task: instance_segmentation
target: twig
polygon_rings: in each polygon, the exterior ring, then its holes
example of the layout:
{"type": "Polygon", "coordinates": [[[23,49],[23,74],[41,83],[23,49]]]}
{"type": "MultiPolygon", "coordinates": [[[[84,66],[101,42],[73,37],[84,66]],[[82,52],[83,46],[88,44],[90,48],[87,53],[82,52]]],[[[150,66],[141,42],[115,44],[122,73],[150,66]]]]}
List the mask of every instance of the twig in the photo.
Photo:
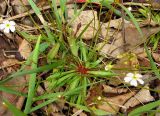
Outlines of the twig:
{"type": "MultiPolygon", "coordinates": [[[[13,20],[23,17],[27,16],[31,14],[34,14],[35,13],[34,10],[30,10],[21,14],[16,15],[2,20],[0,20],[0,24],[1,23],[4,21],[9,20],[13,20]]],[[[46,5],[48,6],[45,6],[41,8],[40,9],[39,7],[40,11],[45,10],[47,10],[51,8],[50,5],[46,5]]],[[[68,0],[66,4],[71,4],[75,3],[74,0],[68,0]]],[[[57,3],[57,6],[61,5],[59,4],[61,3],[57,3]]]]}
{"type": "MultiPolygon", "coordinates": [[[[2,20],[0,20],[0,24],[1,23],[4,21],[9,20],[13,20],[23,17],[28,16],[30,14],[34,14],[35,12],[33,10],[29,10],[31,11],[25,12],[21,14],[16,15],[2,20]]],[[[48,6],[43,7],[45,8],[40,8],[41,12],[43,10],[51,9],[50,8],[49,4],[48,6]]]]}

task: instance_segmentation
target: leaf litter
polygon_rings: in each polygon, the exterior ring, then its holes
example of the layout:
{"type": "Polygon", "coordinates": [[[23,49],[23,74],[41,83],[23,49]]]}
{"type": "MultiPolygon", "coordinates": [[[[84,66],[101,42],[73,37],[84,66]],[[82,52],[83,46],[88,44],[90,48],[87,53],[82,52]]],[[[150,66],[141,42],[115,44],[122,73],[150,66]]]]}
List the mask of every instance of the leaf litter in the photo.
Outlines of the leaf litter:
{"type": "MultiPolygon", "coordinates": [[[[73,34],[78,37],[82,32],[89,22],[90,24],[89,26],[83,34],[82,39],[89,43],[96,35],[98,30],[100,30],[99,37],[99,43],[97,45],[97,50],[101,49],[100,50],[100,54],[105,57],[113,63],[113,67],[112,70],[118,75],[100,85],[94,85],[88,89],[86,101],[89,109],[94,110],[94,108],[100,109],[113,114],[122,113],[128,112],[138,106],[154,101],[157,96],[151,94],[151,89],[159,89],[159,83],[156,85],[150,85],[156,80],[154,76],[151,72],[142,72],[139,67],[143,66],[150,67],[150,62],[144,50],[143,45],[148,39],[150,36],[160,32],[160,28],[158,24],[153,21],[145,20],[140,23],[140,27],[142,31],[145,36],[143,40],[141,38],[139,33],[134,25],[130,21],[124,20],[124,23],[122,18],[109,20],[107,23],[101,22],[101,26],[99,25],[98,12],[95,10],[88,9],[81,12],[81,13],[71,25],[70,25],[73,30],[73,34]],[[128,86],[124,83],[124,79],[125,75],[129,72],[134,72],[134,71],[143,73],[145,84],[144,86],[140,86],[140,88],[135,88],[128,86]],[[125,35],[122,34],[125,29],[125,35]],[[146,75],[150,75],[147,77],[146,75]]],[[[2,41],[0,44],[0,49],[6,49],[9,51],[15,51],[20,53],[22,57],[26,60],[28,59],[32,51],[31,43],[30,43],[24,39],[20,42],[17,42],[15,35],[15,33],[4,35],[3,36],[3,32],[0,32],[2,41]],[[20,44],[13,49],[9,44],[13,46],[13,42],[8,42],[8,40],[11,41],[13,40],[20,44]]],[[[63,99],[48,105],[42,108],[42,113],[55,116],[61,116],[66,115],[67,110],[72,109],[73,116],[77,115],[82,116],[86,116],[89,114],[75,107],[70,107],[63,99]]],[[[7,61],[5,55],[0,53],[1,59],[0,66],[3,73],[9,74],[15,72],[19,69],[21,62],[15,57],[13,58],[7,57],[7,61]]],[[[23,76],[23,77],[11,80],[3,85],[10,87],[15,90],[23,93],[27,93],[26,85],[28,81],[29,76],[23,76]]],[[[1,91],[0,93],[2,97],[6,98],[18,108],[21,109],[23,108],[25,101],[25,97],[15,95],[1,91]]],[[[27,12],[23,7],[25,4],[30,10],[29,4],[27,0],[23,1],[23,6],[18,0],[14,0],[10,2],[13,7],[13,14],[19,14],[27,12]]],[[[47,84],[45,85],[42,84],[37,87],[37,91],[35,91],[38,96],[42,95],[46,92],[49,93],[55,91],[50,91],[47,84]]],[[[0,109],[1,115],[12,115],[4,104],[3,106],[3,102],[0,98],[0,109]]],[[[1,15],[6,15],[6,8],[8,14],[9,12],[6,6],[6,2],[0,1],[3,5],[0,6],[1,11],[0,12],[1,15]]],[[[159,67],[160,59],[159,53],[155,52],[152,52],[153,59],[155,60],[157,66],[159,67]]],[[[69,9],[68,14],[68,21],[74,16],[74,9],[69,9]]],[[[18,27],[25,19],[31,22],[30,18],[22,17],[20,19],[15,21],[19,22],[18,27]]],[[[44,99],[40,101],[38,101],[33,105],[38,105],[43,103],[44,99]]],[[[39,3],[41,7],[44,4],[44,0],[39,3]]],[[[30,26],[34,24],[25,23],[25,24],[30,26]]],[[[64,86],[59,89],[63,92],[64,86]]],[[[42,82],[43,80],[43,73],[41,73],[42,77],[42,82]]],[[[27,70],[32,67],[28,67],[27,70]]],[[[153,5],[158,6],[154,3],[153,5]]]]}

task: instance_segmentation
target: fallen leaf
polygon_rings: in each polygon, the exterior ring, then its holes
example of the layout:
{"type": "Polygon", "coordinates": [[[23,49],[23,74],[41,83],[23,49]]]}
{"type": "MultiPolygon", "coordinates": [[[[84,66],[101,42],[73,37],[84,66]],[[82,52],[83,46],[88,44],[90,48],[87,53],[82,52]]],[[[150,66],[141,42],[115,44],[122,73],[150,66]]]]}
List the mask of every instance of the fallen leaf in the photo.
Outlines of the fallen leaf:
{"type": "Polygon", "coordinates": [[[26,59],[29,57],[32,50],[31,46],[30,46],[29,42],[24,39],[19,46],[19,49],[18,50],[23,58],[26,59]]]}
{"type": "Polygon", "coordinates": [[[5,0],[0,0],[0,15],[4,15],[5,12],[7,8],[7,4],[5,0]]]}
{"type": "Polygon", "coordinates": [[[129,26],[125,28],[125,39],[127,46],[126,45],[127,49],[133,49],[133,48],[142,44],[146,42],[147,38],[151,36],[151,35],[156,33],[160,31],[160,27],[142,27],[141,29],[143,33],[144,37],[143,39],[135,27],[131,26],[129,26]]]}
{"type": "Polygon", "coordinates": [[[131,97],[135,94],[135,92],[131,92],[129,93],[128,93],[116,96],[115,97],[105,98],[102,99],[99,104],[96,105],[97,108],[111,113],[115,113],[114,114],[118,112],[121,107],[125,107],[122,105],[131,97]]]}
{"type": "Polygon", "coordinates": [[[122,47],[118,47],[114,45],[110,44],[105,44],[103,47],[103,43],[98,43],[97,45],[97,49],[101,48],[100,51],[101,56],[102,55],[106,55],[112,57],[117,58],[117,56],[124,53],[123,49],[120,48],[122,47]]]}
{"type": "MultiPolygon", "coordinates": [[[[16,0],[12,0],[11,4],[14,5],[30,5],[28,1],[29,0],[22,0],[24,1],[16,0]],[[23,2],[23,3],[22,4],[22,2],[23,2]]],[[[38,0],[32,0],[36,3],[38,0]]]]}
{"type": "Polygon", "coordinates": [[[147,85],[145,85],[144,88],[143,88],[134,96],[127,101],[124,105],[125,109],[124,108],[120,109],[124,112],[126,112],[127,109],[134,107],[137,105],[146,103],[152,101],[154,101],[154,97],[152,96],[151,95],[149,90],[149,86],[147,85]]]}
{"type": "Polygon", "coordinates": [[[75,108],[73,108],[73,113],[75,113],[71,116],[86,116],[88,115],[84,113],[83,110],[79,110],[75,108]]]}
{"type": "Polygon", "coordinates": [[[116,88],[106,85],[102,85],[103,87],[103,91],[106,93],[115,93],[119,94],[121,93],[125,93],[129,90],[125,88],[116,88]]]}
{"type": "MultiPolygon", "coordinates": [[[[25,93],[26,91],[25,87],[26,81],[24,77],[17,77],[19,78],[15,78],[5,83],[4,86],[8,87],[13,90],[15,90],[20,92],[25,93]]],[[[23,105],[24,101],[25,98],[20,97],[16,95],[8,93],[1,91],[0,94],[0,96],[6,99],[11,103],[13,104],[18,108],[22,108],[22,103],[23,105]]],[[[4,104],[3,106],[3,103],[0,97],[0,116],[12,116],[12,114],[4,104]]]]}
{"type": "Polygon", "coordinates": [[[20,62],[18,60],[14,59],[7,59],[3,61],[2,64],[3,67],[6,67],[8,73],[16,72],[15,71],[14,67],[13,69],[14,65],[16,65],[20,62]]]}
{"type": "MultiPolygon", "coordinates": [[[[92,39],[95,35],[98,29],[98,20],[97,11],[91,10],[85,10],[87,11],[82,11],[81,13],[74,21],[71,25],[72,28],[74,33],[78,37],[80,34],[84,29],[87,25],[88,24],[90,23],[89,27],[86,30],[83,34],[82,37],[83,39],[88,40],[92,39]],[[77,26],[82,25],[79,27],[77,26]]],[[[74,9],[69,9],[68,12],[68,21],[71,21],[75,14],[74,13],[74,9]]],[[[78,13],[81,10],[77,10],[78,13]]]]}

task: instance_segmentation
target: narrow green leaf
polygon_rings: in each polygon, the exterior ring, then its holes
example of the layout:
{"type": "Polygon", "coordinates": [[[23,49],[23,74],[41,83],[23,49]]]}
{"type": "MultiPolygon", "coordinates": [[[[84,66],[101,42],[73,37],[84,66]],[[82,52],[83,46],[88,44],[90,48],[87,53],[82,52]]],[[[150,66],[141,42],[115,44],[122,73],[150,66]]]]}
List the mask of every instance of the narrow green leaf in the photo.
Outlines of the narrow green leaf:
{"type": "Polygon", "coordinates": [[[136,116],[141,115],[141,113],[147,112],[160,105],[160,100],[150,103],[147,104],[143,106],[137,108],[132,111],[127,115],[129,116],[136,116]]]}
{"type": "Polygon", "coordinates": [[[27,95],[23,93],[17,91],[4,86],[1,86],[0,84],[0,91],[6,92],[7,93],[14,94],[20,96],[25,96],[26,98],[27,95]]]}
{"type": "Polygon", "coordinates": [[[56,0],[52,0],[52,5],[54,14],[55,14],[57,25],[58,25],[58,29],[61,30],[62,26],[62,19],[61,21],[60,17],[57,7],[56,0]]]}
{"type": "Polygon", "coordinates": [[[30,4],[32,8],[36,14],[36,15],[40,15],[41,13],[39,9],[33,1],[34,0],[28,0],[28,1],[30,4]]]}
{"type": "Polygon", "coordinates": [[[16,77],[17,78],[23,76],[27,74],[37,73],[45,71],[48,71],[58,66],[62,65],[63,61],[61,60],[60,60],[55,63],[53,63],[49,65],[44,66],[37,68],[35,68],[31,70],[26,70],[19,72],[13,74],[4,79],[5,80],[0,81],[0,85],[10,80],[11,79],[16,77]]]}
{"type": "Polygon", "coordinates": [[[107,77],[116,76],[114,73],[107,71],[88,71],[88,73],[93,75],[96,76],[103,77],[107,77]]]}
{"type": "Polygon", "coordinates": [[[54,44],[52,48],[47,55],[47,61],[50,62],[54,59],[58,52],[60,47],[60,45],[61,44],[57,43],[55,44],[54,44]]]}
{"type": "Polygon", "coordinates": [[[84,61],[86,62],[88,60],[87,55],[87,51],[88,53],[87,47],[83,42],[81,39],[80,44],[80,48],[83,58],[84,61]]]}
{"type": "MultiPolygon", "coordinates": [[[[34,73],[30,75],[28,93],[27,102],[26,103],[24,112],[27,114],[29,113],[32,105],[34,95],[35,91],[36,77],[36,73],[34,73]]],[[[41,39],[41,34],[38,38],[34,51],[33,58],[32,68],[37,68],[38,59],[39,53],[39,47],[41,39]]]]}
{"type": "MultiPolygon", "coordinates": [[[[53,35],[52,37],[51,32],[49,28],[48,27],[47,23],[44,19],[42,14],[41,14],[40,10],[33,1],[34,0],[28,0],[28,1],[30,4],[32,8],[36,14],[37,15],[44,26],[45,31],[46,31],[49,38],[53,38],[53,35]]],[[[51,41],[50,39],[49,41],[51,41]]]]}
{"type": "Polygon", "coordinates": [[[54,98],[49,100],[48,100],[44,102],[43,103],[36,106],[32,108],[29,112],[30,113],[35,111],[47,105],[52,103],[58,99],[59,98],[54,98]]]}

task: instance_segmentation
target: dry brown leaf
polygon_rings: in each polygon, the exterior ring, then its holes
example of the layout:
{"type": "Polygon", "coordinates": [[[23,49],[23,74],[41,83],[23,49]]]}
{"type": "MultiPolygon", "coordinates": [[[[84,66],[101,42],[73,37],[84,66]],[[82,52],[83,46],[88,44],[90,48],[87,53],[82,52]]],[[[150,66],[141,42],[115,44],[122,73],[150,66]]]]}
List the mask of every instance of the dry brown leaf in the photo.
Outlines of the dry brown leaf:
{"type": "Polygon", "coordinates": [[[60,111],[61,113],[63,109],[66,109],[65,103],[62,99],[61,101],[54,103],[53,103],[47,106],[49,107],[46,109],[48,113],[49,114],[53,114],[57,113],[57,115],[60,111]]]}
{"type": "MultiPolygon", "coordinates": [[[[136,52],[140,65],[143,66],[149,67],[150,66],[150,62],[146,53],[143,49],[143,52],[141,49],[141,52],[137,53],[136,52]]],[[[160,55],[157,53],[152,52],[151,54],[153,58],[156,62],[156,63],[160,63],[160,55]]]]}
{"type": "Polygon", "coordinates": [[[100,51],[100,54],[104,55],[104,54],[112,57],[117,58],[117,56],[124,53],[123,49],[120,48],[122,47],[118,47],[114,45],[110,44],[105,44],[103,47],[103,43],[98,43],[97,45],[97,49],[102,48],[100,51]]]}
{"type": "MultiPolygon", "coordinates": [[[[102,37],[106,37],[106,35],[110,37],[107,38],[113,38],[113,40],[111,41],[113,41],[111,45],[115,46],[113,47],[115,48],[119,48],[120,46],[122,50],[121,51],[133,50],[134,47],[134,49],[138,46],[139,46],[145,42],[146,42],[147,38],[153,34],[154,34],[160,31],[160,27],[155,25],[155,24],[152,23],[154,22],[149,23],[145,21],[141,23],[141,29],[144,35],[144,38],[141,38],[141,37],[135,26],[131,23],[127,22],[124,27],[125,27],[125,39],[122,35],[122,31],[118,29],[117,30],[118,32],[112,30],[111,34],[110,31],[110,29],[107,30],[107,24],[102,26],[102,37]]],[[[110,25],[117,28],[118,24],[117,22],[113,20],[112,22],[116,22],[115,25],[111,23],[113,25],[110,25]]]]}
{"type": "MultiPolygon", "coordinates": [[[[81,13],[74,21],[71,25],[71,26],[73,29],[74,35],[77,32],[76,36],[80,36],[79,35],[84,29],[87,25],[88,24],[91,22],[91,23],[85,32],[83,33],[82,38],[86,40],[89,40],[93,38],[96,33],[96,32],[98,29],[98,20],[97,11],[89,10],[85,10],[87,11],[82,11],[81,13]],[[79,25],[82,25],[78,28],[80,29],[77,29],[78,24],[79,25]]],[[[69,9],[68,11],[68,15],[69,19],[67,20],[71,21],[71,20],[74,16],[74,9],[69,9]]],[[[81,10],[77,10],[78,13],[81,10]]]]}
{"type": "Polygon", "coordinates": [[[19,61],[15,59],[6,59],[8,60],[4,60],[2,63],[2,67],[6,67],[8,73],[11,73],[15,71],[13,67],[15,67],[13,66],[19,63],[19,61]]]}
{"type": "Polygon", "coordinates": [[[88,115],[84,113],[83,110],[79,110],[75,108],[73,108],[73,113],[75,113],[71,116],[86,116],[88,115]]]}
{"type": "Polygon", "coordinates": [[[125,88],[116,88],[106,85],[102,85],[103,87],[103,91],[106,93],[115,93],[119,94],[121,93],[125,93],[129,90],[125,88]]]}
{"type": "Polygon", "coordinates": [[[145,41],[146,43],[147,38],[153,34],[154,34],[160,31],[160,27],[142,27],[141,29],[144,35],[144,39],[143,37],[142,39],[139,33],[136,28],[132,26],[129,26],[125,28],[125,39],[127,46],[128,44],[127,48],[129,49],[133,49],[132,48],[140,45],[144,43],[145,41]]]}
{"type": "Polygon", "coordinates": [[[128,99],[134,95],[135,95],[135,92],[129,92],[131,93],[122,94],[124,95],[119,95],[114,97],[106,98],[102,99],[101,103],[96,105],[98,109],[99,109],[112,113],[117,113],[121,107],[125,107],[123,105],[128,99]]]}
{"type": "MultiPolygon", "coordinates": [[[[109,22],[105,23],[104,23],[101,25],[105,27],[105,29],[110,28],[112,28],[120,30],[122,29],[122,25],[123,19],[121,18],[117,19],[111,20],[109,22]]],[[[127,24],[131,23],[130,22],[124,19],[124,23],[127,24]]],[[[104,32],[107,30],[103,30],[104,32]]],[[[105,35],[105,34],[104,33],[104,35],[105,35]]]]}
{"type": "Polygon", "coordinates": [[[86,102],[88,105],[93,104],[97,101],[97,97],[102,96],[103,90],[103,89],[102,85],[96,85],[91,88],[90,89],[88,92],[88,93],[87,97],[86,102]]]}
{"type": "MultiPolygon", "coordinates": [[[[22,93],[26,92],[25,86],[26,80],[25,81],[24,77],[18,77],[16,78],[15,78],[5,83],[4,86],[10,87],[11,89],[22,92],[22,93]]],[[[18,97],[17,95],[13,95],[13,94],[6,93],[2,91],[1,93],[0,91],[0,96],[6,99],[13,104],[17,106],[17,108],[21,108],[25,98],[18,97]]],[[[0,105],[1,103],[0,108],[0,116],[12,116],[12,114],[5,105],[2,105],[3,103],[1,99],[0,100],[0,105]]]]}
{"type": "MultiPolygon", "coordinates": [[[[120,18],[118,19],[110,20],[110,21],[106,23],[102,23],[101,29],[101,33],[102,37],[106,37],[109,36],[110,37],[115,35],[116,36],[118,35],[114,32],[118,32],[116,31],[120,32],[122,28],[122,18],[120,18]]],[[[125,24],[126,25],[130,23],[129,21],[124,20],[125,24]]]]}
{"type": "Polygon", "coordinates": [[[7,7],[7,4],[5,0],[0,0],[0,15],[4,15],[5,12],[7,7]]]}
{"type": "Polygon", "coordinates": [[[30,46],[29,42],[24,39],[19,46],[19,49],[18,50],[23,58],[27,59],[29,56],[32,50],[31,46],[30,46]]]}
{"type": "MultiPolygon", "coordinates": [[[[154,115],[156,116],[160,116],[160,113],[158,112],[154,115]]],[[[155,110],[160,111],[160,106],[155,110]]]]}
{"type": "Polygon", "coordinates": [[[156,53],[152,53],[152,55],[154,59],[157,63],[160,63],[160,54],[156,53]]]}
{"type": "Polygon", "coordinates": [[[125,109],[123,107],[122,110],[124,112],[126,112],[127,109],[134,107],[137,105],[149,102],[154,100],[154,99],[153,95],[152,97],[149,90],[149,86],[147,85],[145,85],[144,88],[143,88],[134,96],[127,101],[124,105],[125,109]]]}
{"type": "Polygon", "coordinates": [[[67,116],[63,114],[58,112],[59,113],[51,113],[51,116],[67,116]]]}
{"type": "MultiPolygon", "coordinates": [[[[24,4],[24,5],[31,5],[29,4],[28,0],[24,0],[22,2],[20,0],[12,0],[12,2],[11,3],[12,5],[23,5],[24,4]],[[23,3],[22,3],[23,2],[23,3]]],[[[34,2],[37,2],[38,0],[33,0],[34,2]]]]}

